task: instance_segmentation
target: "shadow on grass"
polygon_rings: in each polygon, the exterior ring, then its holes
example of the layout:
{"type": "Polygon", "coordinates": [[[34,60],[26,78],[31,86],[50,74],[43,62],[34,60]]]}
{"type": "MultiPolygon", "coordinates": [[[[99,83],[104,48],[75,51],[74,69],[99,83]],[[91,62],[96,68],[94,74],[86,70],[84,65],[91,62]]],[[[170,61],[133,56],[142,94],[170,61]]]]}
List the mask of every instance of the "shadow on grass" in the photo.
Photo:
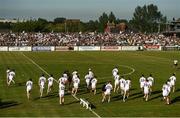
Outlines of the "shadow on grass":
{"type": "Polygon", "coordinates": [[[22,104],[15,101],[9,101],[1,102],[1,99],[0,102],[0,109],[2,109],[15,106],[22,104]]]}
{"type": "Polygon", "coordinates": [[[176,89],[178,90],[175,90],[175,92],[179,92],[180,90],[180,89],[176,89]]]}
{"type": "Polygon", "coordinates": [[[171,103],[173,104],[179,102],[180,102],[180,96],[175,97],[177,98],[172,99],[171,103]]]}
{"type": "Polygon", "coordinates": [[[69,105],[77,103],[79,103],[79,101],[74,101],[70,102],[63,105],[69,105]]]}
{"type": "Polygon", "coordinates": [[[26,86],[26,82],[20,82],[22,83],[18,83],[15,85],[19,87],[20,86],[26,86]]]}

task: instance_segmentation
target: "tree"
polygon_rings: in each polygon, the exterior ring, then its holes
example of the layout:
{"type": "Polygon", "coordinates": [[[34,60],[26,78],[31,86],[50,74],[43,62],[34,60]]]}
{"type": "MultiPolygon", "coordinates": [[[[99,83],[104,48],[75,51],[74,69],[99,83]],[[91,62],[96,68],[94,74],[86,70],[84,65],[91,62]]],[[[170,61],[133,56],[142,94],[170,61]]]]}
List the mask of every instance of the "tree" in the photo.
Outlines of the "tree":
{"type": "Polygon", "coordinates": [[[105,12],[102,14],[103,15],[99,17],[99,30],[100,32],[104,32],[105,27],[109,19],[107,14],[105,12]]]}
{"type": "Polygon", "coordinates": [[[137,29],[141,31],[142,32],[149,32],[147,33],[157,32],[158,30],[158,24],[161,23],[166,23],[166,17],[162,15],[160,11],[158,11],[158,7],[155,5],[151,4],[147,6],[145,5],[142,7],[138,6],[135,8],[135,12],[134,12],[132,20],[131,19],[130,23],[132,27],[137,29]]]}
{"type": "Polygon", "coordinates": [[[57,18],[55,18],[54,21],[55,24],[60,23],[64,23],[66,19],[67,18],[59,17],[57,18]]]}
{"type": "Polygon", "coordinates": [[[113,12],[110,12],[109,17],[109,22],[116,22],[116,18],[113,12]]]}

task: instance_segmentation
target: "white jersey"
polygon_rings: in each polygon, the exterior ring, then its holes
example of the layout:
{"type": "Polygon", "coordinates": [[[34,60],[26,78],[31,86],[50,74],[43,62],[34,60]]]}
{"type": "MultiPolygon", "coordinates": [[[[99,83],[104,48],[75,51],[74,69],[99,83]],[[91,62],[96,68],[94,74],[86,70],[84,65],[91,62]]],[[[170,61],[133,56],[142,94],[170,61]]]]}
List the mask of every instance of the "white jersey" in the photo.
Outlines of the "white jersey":
{"type": "Polygon", "coordinates": [[[178,64],[178,60],[174,60],[174,65],[177,65],[178,64]]]}
{"type": "Polygon", "coordinates": [[[176,81],[176,77],[175,76],[171,76],[169,79],[172,85],[173,86],[174,86],[176,81]]]}
{"type": "Polygon", "coordinates": [[[85,74],[85,80],[87,85],[89,86],[91,78],[90,77],[88,73],[86,76],[85,74]]]}
{"type": "Polygon", "coordinates": [[[162,95],[165,97],[169,95],[170,91],[170,86],[166,84],[164,84],[162,88],[162,95]]]}
{"type": "Polygon", "coordinates": [[[59,96],[62,97],[64,96],[65,90],[65,85],[61,83],[59,83],[59,96]]]}
{"type": "Polygon", "coordinates": [[[68,78],[68,76],[65,72],[63,75],[63,77],[68,78]]]}
{"type": "Polygon", "coordinates": [[[78,87],[80,83],[80,79],[77,77],[73,79],[73,84],[74,88],[78,88],[78,87]]]}
{"type": "Polygon", "coordinates": [[[32,88],[33,84],[33,82],[29,80],[29,81],[26,82],[26,89],[28,93],[32,88]]]}
{"type": "Polygon", "coordinates": [[[94,73],[91,71],[89,71],[89,77],[92,79],[94,77],[94,73]]]}
{"type": "Polygon", "coordinates": [[[118,74],[114,76],[115,84],[118,85],[119,84],[119,80],[120,76],[118,74]]]}
{"type": "Polygon", "coordinates": [[[8,68],[6,72],[8,78],[9,74],[10,70],[8,68]]]}
{"type": "Polygon", "coordinates": [[[131,85],[131,81],[130,80],[126,80],[124,86],[124,91],[128,91],[129,90],[131,85]]]}
{"type": "Polygon", "coordinates": [[[142,76],[139,80],[140,86],[140,88],[143,88],[145,80],[146,80],[146,78],[142,76]]]}
{"type": "Polygon", "coordinates": [[[78,77],[77,74],[75,74],[72,76],[72,80],[73,80],[78,77]]]}
{"type": "Polygon", "coordinates": [[[94,78],[91,80],[91,86],[92,90],[94,88],[96,88],[97,80],[98,79],[94,78]]]}
{"type": "Polygon", "coordinates": [[[15,72],[14,71],[10,71],[8,76],[9,80],[13,80],[15,75],[15,72]]]}
{"type": "Polygon", "coordinates": [[[39,83],[41,88],[44,88],[44,86],[46,82],[46,78],[42,76],[39,78],[39,83]]]}
{"type": "Polygon", "coordinates": [[[118,71],[117,67],[116,69],[115,67],[112,71],[112,75],[115,76],[117,75],[118,71]]]}
{"type": "MultiPolygon", "coordinates": [[[[171,82],[169,81],[168,80],[167,85],[171,88],[173,86],[171,82]]],[[[171,89],[170,88],[170,90],[171,90],[171,89]]]]}
{"type": "Polygon", "coordinates": [[[59,83],[63,82],[65,84],[67,80],[68,79],[64,77],[60,77],[62,78],[59,78],[59,83]]]}
{"type": "Polygon", "coordinates": [[[9,74],[10,75],[14,77],[15,76],[15,72],[14,71],[10,71],[9,74]]]}
{"type": "Polygon", "coordinates": [[[150,86],[152,86],[154,82],[154,78],[150,76],[150,77],[147,78],[148,82],[149,82],[150,86]]]}
{"type": "Polygon", "coordinates": [[[148,81],[147,83],[145,80],[143,87],[144,87],[144,94],[149,94],[149,90],[150,90],[149,87],[150,89],[150,85],[148,81]]]}
{"type": "Polygon", "coordinates": [[[111,90],[114,88],[112,86],[109,82],[105,87],[106,91],[103,93],[106,95],[110,95],[111,94],[111,90]]]}
{"type": "Polygon", "coordinates": [[[123,78],[122,77],[119,81],[120,87],[122,89],[124,89],[126,80],[123,78]]]}
{"type": "Polygon", "coordinates": [[[54,78],[53,77],[49,77],[48,80],[48,85],[51,86],[53,85],[54,78]]]}

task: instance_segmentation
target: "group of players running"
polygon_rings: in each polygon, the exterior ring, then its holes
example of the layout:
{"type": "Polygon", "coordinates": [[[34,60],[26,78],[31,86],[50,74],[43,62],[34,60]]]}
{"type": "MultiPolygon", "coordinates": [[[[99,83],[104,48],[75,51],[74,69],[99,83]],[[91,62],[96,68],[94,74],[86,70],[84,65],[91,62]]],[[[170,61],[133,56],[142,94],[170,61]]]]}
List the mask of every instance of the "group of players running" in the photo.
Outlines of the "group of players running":
{"type": "MultiPolygon", "coordinates": [[[[59,79],[59,80],[54,79],[53,75],[49,75],[49,78],[47,79],[48,83],[47,94],[49,94],[50,93],[53,86],[54,81],[59,84],[59,104],[64,104],[64,101],[65,87],[68,86],[68,92],[69,92],[74,96],[76,96],[79,86],[80,82],[80,78],[77,70],[75,70],[72,74],[68,71],[65,71],[59,79]],[[71,82],[73,86],[71,90],[71,82]]],[[[123,97],[122,96],[124,102],[128,99],[131,86],[131,78],[125,79],[124,78],[124,77],[119,75],[118,68],[116,67],[112,70],[112,74],[114,79],[114,91],[115,93],[120,91],[120,93],[123,97]]],[[[150,73],[149,77],[145,78],[143,74],[142,75],[139,80],[140,86],[141,91],[144,93],[144,97],[145,101],[148,101],[149,95],[150,95],[152,91],[152,87],[154,84],[154,79],[150,73]]],[[[174,73],[165,83],[162,88],[162,93],[164,101],[165,99],[166,104],[170,104],[170,99],[169,97],[170,93],[175,91],[175,87],[176,77],[174,73]]],[[[94,74],[90,68],[89,69],[87,73],[84,78],[85,78],[86,85],[87,89],[91,91],[95,96],[96,92],[97,78],[94,74]]],[[[108,102],[110,102],[111,96],[111,92],[113,89],[113,87],[110,80],[107,83],[103,85],[102,90],[102,102],[103,102],[107,99],[108,102]]],[[[8,68],[6,72],[7,74],[7,84],[9,87],[12,82],[15,84],[14,78],[15,76],[15,70],[11,70],[8,68]]],[[[43,95],[43,92],[45,87],[46,79],[46,78],[43,73],[39,79],[38,83],[40,90],[40,99],[43,95]]],[[[33,85],[33,83],[32,79],[29,79],[26,83],[27,98],[30,99],[30,93],[32,89],[33,85]]]]}

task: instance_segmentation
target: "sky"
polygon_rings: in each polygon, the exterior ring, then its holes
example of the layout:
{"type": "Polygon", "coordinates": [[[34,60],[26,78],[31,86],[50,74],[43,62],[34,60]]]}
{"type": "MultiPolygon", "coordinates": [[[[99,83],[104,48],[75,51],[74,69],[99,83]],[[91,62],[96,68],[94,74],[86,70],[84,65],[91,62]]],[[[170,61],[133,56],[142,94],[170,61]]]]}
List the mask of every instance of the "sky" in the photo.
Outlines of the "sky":
{"type": "Polygon", "coordinates": [[[167,16],[168,19],[172,19],[173,17],[178,18],[180,18],[180,0],[0,0],[0,18],[5,18],[10,19],[17,18],[21,19],[40,18],[38,17],[44,18],[48,20],[52,20],[57,17],[63,17],[71,19],[79,19],[83,21],[96,20],[97,20],[100,15],[104,12],[108,13],[108,14],[112,11],[115,15],[117,18],[130,20],[133,16],[134,11],[137,6],[141,6],[151,4],[157,5],[159,9],[163,15],[167,16]]]}

